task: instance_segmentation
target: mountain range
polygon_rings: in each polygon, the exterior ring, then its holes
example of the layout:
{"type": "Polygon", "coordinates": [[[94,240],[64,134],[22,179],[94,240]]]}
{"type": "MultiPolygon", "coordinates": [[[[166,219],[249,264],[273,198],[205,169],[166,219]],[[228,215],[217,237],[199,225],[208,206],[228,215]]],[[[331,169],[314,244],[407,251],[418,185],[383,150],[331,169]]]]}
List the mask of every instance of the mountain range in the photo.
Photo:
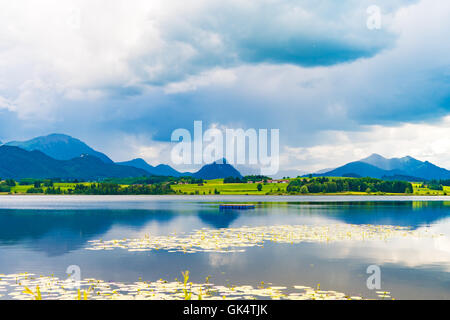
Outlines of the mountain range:
{"type": "Polygon", "coordinates": [[[106,163],[113,163],[113,161],[106,155],[93,149],[83,142],[70,136],[62,134],[49,134],[51,135],[37,137],[26,141],[12,141],[5,144],[7,146],[14,146],[29,151],[38,150],[51,157],[58,160],[69,160],[78,157],[83,154],[94,156],[106,163]]]}
{"type": "Polygon", "coordinates": [[[152,175],[163,176],[170,176],[177,177],[186,176],[190,176],[193,174],[189,172],[182,173],[174,169],[168,165],[162,164],[156,166],[152,166],[145,161],[145,160],[141,158],[137,158],[130,161],[122,162],[117,162],[117,164],[122,165],[130,166],[142,169],[146,171],[152,175]]]}
{"type": "MultiPolygon", "coordinates": [[[[179,172],[168,165],[162,164],[155,166],[150,165],[143,159],[139,158],[128,161],[115,163],[106,155],[92,148],[80,140],[64,134],[49,134],[51,135],[38,137],[25,141],[13,141],[0,146],[0,178],[65,178],[95,180],[110,177],[130,177],[155,175],[160,176],[172,176],[176,177],[187,176],[205,179],[213,179],[229,177],[242,177],[241,173],[224,159],[204,166],[197,172],[179,172]]],[[[418,181],[436,179],[450,179],[450,171],[435,165],[427,161],[422,162],[409,156],[389,159],[378,154],[374,154],[368,157],[355,162],[351,162],[334,169],[325,169],[313,174],[313,176],[366,177],[394,180],[418,181]]]]}
{"type": "Polygon", "coordinates": [[[386,158],[378,154],[372,154],[372,155],[359,161],[351,162],[332,170],[313,174],[313,176],[361,177],[368,177],[388,179],[399,177],[412,181],[419,180],[444,179],[450,179],[450,171],[435,165],[427,161],[422,162],[409,156],[398,158],[386,158]]]}
{"type": "Polygon", "coordinates": [[[17,179],[30,178],[40,179],[49,178],[74,179],[85,180],[98,180],[110,177],[133,177],[146,176],[149,174],[144,170],[128,166],[125,166],[112,163],[106,163],[93,155],[82,155],[69,160],[58,160],[51,157],[38,150],[29,151],[13,146],[4,145],[0,147],[0,177],[17,179]]]}
{"type": "Polygon", "coordinates": [[[115,163],[105,154],[95,150],[80,140],[64,134],[49,134],[51,135],[38,137],[25,141],[13,141],[0,146],[0,177],[17,179],[28,178],[42,179],[47,178],[54,178],[88,180],[97,180],[110,177],[120,178],[125,177],[154,176],[171,176],[175,177],[192,176],[196,178],[211,179],[230,177],[241,177],[240,172],[225,162],[221,163],[217,162],[203,167],[196,173],[186,172],[179,172],[168,165],[162,164],[153,167],[143,159],[139,158],[128,161],[115,163]]]}

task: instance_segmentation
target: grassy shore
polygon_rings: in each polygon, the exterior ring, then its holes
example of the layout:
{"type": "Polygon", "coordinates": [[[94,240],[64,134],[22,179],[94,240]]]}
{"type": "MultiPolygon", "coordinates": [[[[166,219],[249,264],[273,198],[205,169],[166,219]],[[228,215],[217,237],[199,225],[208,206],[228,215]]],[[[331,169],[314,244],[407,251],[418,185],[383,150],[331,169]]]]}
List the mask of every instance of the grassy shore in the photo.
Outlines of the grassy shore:
{"type": "MultiPolygon", "coordinates": [[[[224,184],[222,179],[216,179],[214,180],[209,180],[205,183],[201,185],[195,184],[186,184],[174,185],[170,186],[179,194],[190,195],[212,195],[216,194],[227,195],[282,195],[287,194],[286,189],[288,185],[287,183],[272,183],[262,184],[262,190],[258,192],[256,183],[251,184],[243,183],[224,184]]],[[[444,191],[431,190],[427,188],[421,188],[421,184],[417,183],[413,183],[414,193],[409,195],[419,195],[424,196],[431,195],[435,196],[450,195],[450,187],[444,186],[444,191]]],[[[10,193],[0,193],[1,194],[27,194],[27,190],[33,187],[33,185],[17,185],[12,187],[10,193]]],[[[54,188],[61,188],[62,191],[66,192],[70,189],[74,189],[76,184],[77,183],[54,183],[54,188]]],[[[369,195],[367,192],[342,192],[340,193],[321,193],[317,195],[369,195]]],[[[392,194],[386,193],[385,195],[402,195],[400,194],[392,194]]],[[[371,195],[376,195],[380,193],[370,193],[371,195]]],[[[82,183],[88,185],[91,183],[82,183]]]]}
{"type": "MultiPolygon", "coordinates": [[[[177,185],[171,186],[177,193],[186,194],[194,194],[204,195],[215,194],[215,191],[223,195],[265,195],[270,194],[274,195],[281,194],[287,194],[286,189],[289,184],[276,183],[268,184],[262,184],[262,191],[257,191],[257,184],[238,183],[230,184],[224,184],[222,179],[208,180],[205,184],[201,185],[193,184],[177,185]]],[[[421,184],[413,184],[414,189],[414,193],[409,195],[443,195],[450,194],[450,187],[444,187],[444,191],[431,190],[427,188],[420,188],[421,184]]],[[[320,193],[320,195],[369,195],[369,193],[363,192],[342,192],[338,193],[320,193]]],[[[401,195],[397,193],[386,193],[382,195],[401,195]]],[[[379,193],[370,193],[370,195],[376,195],[379,193]]]]}
{"type": "MultiPolygon", "coordinates": [[[[13,187],[11,187],[11,192],[7,193],[0,193],[1,194],[27,194],[27,190],[28,190],[34,187],[33,185],[17,185],[13,187]]],[[[70,189],[74,190],[76,183],[54,183],[54,188],[61,188],[62,191],[66,192],[70,189]]],[[[80,184],[88,185],[92,183],[77,183],[80,184]]],[[[47,188],[43,186],[42,185],[42,189],[44,190],[47,188]]]]}

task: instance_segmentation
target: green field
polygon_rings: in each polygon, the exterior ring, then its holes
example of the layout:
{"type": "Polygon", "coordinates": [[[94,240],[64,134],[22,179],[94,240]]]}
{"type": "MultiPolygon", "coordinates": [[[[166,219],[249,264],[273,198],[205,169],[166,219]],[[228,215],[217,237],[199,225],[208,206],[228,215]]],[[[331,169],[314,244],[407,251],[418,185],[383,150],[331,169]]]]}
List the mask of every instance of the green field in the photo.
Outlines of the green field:
{"type": "Polygon", "coordinates": [[[231,195],[264,195],[268,193],[276,194],[279,193],[281,194],[286,192],[286,188],[288,184],[276,183],[278,184],[263,184],[261,192],[257,190],[257,184],[238,183],[224,184],[222,179],[217,179],[213,180],[208,180],[205,184],[201,185],[194,184],[180,185],[173,185],[172,189],[182,194],[199,194],[204,195],[213,194],[216,189],[220,194],[231,195]]]}
{"type": "Polygon", "coordinates": [[[417,195],[450,195],[450,186],[443,186],[443,189],[445,190],[440,191],[436,190],[432,190],[428,188],[421,188],[421,184],[417,183],[412,183],[414,188],[414,194],[417,195]]]}
{"type": "MultiPolygon", "coordinates": [[[[256,183],[249,184],[247,183],[232,183],[224,184],[223,179],[207,180],[203,185],[193,184],[186,184],[174,185],[170,186],[179,194],[192,195],[212,195],[216,194],[227,195],[281,195],[286,194],[286,189],[288,185],[282,183],[262,184],[262,190],[258,192],[256,183]]],[[[432,190],[425,188],[421,188],[421,183],[413,183],[414,191],[414,195],[419,195],[423,196],[432,195],[450,195],[450,187],[444,186],[444,191],[432,190]]],[[[28,189],[32,188],[34,185],[17,185],[13,187],[12,186],[10,194],[26,194],[28,189]]],[[[76,183],[54,183],[54,188],[60,188],[64,191],[75,188],[76,183]]],[[[341,193],[334,193],[334,195],[367,195],[367,192],[343,192],[341,193]]],[[[82,183],[88,185],[92,183],[82,183]]],[[[45,186],[41,188],[45,190],[45,186]]],[[[0,193],[4,195],[8,193],[0,193]]]]}
{"type": "MultiPolygon", "coordinates": [[[[17,185],[13,187],[11,187],[11,193],[14,194],[23,194],[27,193],[27,190],[34,187],[32,186],[34,185],[17,185]]],[[[74,189],[76,184],[77,183],[54,183],[54,188],[61,188],[61,190],[66,191],[69,189],[74,189]]],[[[89,183],[83,183],[81,184],[87,185],[91,184],[89,183]]],[[[45,190],[46,187],[41,187],[45,190]]]]}
{"type": "MultiPolygon", "coordinates": [[[[236,183],[234,184],[224,184],[222,179],[208,180],[204,185],[191,184],[181,185],[173,185],[172,188],[180,194],[184,194],[193,195],[197,194],[202,195],[214,194],[214,189],[224,195],[247,195],[286,194],[286,189],[289,184],[263,184],[263,189],[260,191],[257,190],[257,184],[236,183]]],[[[414,191],[414,195],[446,195],[450,194],[450,187],[444,186],[444,191],[431,190],[427,188],[420,188],[421,184],[413,183],[414,191]]],[[[363,192],[341,192],[327,195],[366,195],[369,193],[363,192]]],[[[387,193],[384,195],[400,195],[398,194],[393,194],[387,193]]]]}

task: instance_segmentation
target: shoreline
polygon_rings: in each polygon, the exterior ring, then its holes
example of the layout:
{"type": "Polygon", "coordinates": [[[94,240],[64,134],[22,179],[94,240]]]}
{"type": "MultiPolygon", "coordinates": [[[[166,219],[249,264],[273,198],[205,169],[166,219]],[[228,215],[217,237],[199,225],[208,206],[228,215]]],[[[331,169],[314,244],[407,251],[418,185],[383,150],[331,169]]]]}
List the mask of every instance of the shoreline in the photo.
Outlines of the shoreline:
{"type": "MultiPolygon", "coordinates": [[[[370,201],[374,200],[379,201],[450,201],[450,196],[438,195],[335,195],[331,194],[325,195],[316,194],[302,195],[216,195],[181,195],[177,194],[159,195],[94,195],[74,194],[70,195],[32,194],[7,194],[5,195],[0,195],[0,199],[4,200],[21,198],[24,199],[76,199],[113,199],[122,200],[131,199],[154,200],[177,200],[200,201],[208,202],[215,201],[224,201],[240,199],[245,203],[247,198],[249,202],[269,202],[274,201],[299,202],[308,201],[335,200],[339,201],[341,199],[347,201],[370,201]],[[258,201],[264,199],[264,201],[258,201]]],[[[2,202],[0,202],[1,209],[2,202]]]]}
{"type": "Polygon", "coordinates": [[[221,194],[217,195],[211,194],[51,194],[13,193],[15,194],[0,193],[0,197],[16,197],[20,196],[33,197],[75,197],[94,196],[117,197],[137,196],[148,197],[160,196],[167,197],[228,197],[232,196],[245,197],[441,197],[450,199],[450,195],[428,194],[268,194],[221,194]]]}

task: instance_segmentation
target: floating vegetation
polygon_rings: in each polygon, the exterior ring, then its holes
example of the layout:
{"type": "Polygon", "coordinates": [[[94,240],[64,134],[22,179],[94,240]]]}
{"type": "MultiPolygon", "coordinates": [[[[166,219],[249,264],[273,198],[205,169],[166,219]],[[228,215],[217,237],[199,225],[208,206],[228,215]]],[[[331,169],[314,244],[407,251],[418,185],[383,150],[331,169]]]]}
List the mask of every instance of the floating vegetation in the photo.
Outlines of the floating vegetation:
{"type": "Polygon", "coordinates": [[[291,225],[269,226],[232,228],[212,229],[204,228],[200,230],[196,230],[184,236],[174,233],[167,236],[153,236],[147,235],[143,238],[139,239],[93,240],[89,241],[90,245],[85,249],[92,250],[111,250],[119,248],[134,252],[157,250],[165,250],[172,252],[194,253],[199,252],[215,252],[224,253],[245,251],[245,248],[257,246],[263,247],[265,242],[269,242],[289,244],[295,244],[305,242],[364,241],[382,240],[386,241],[396,238],[411,238],[438,237],[438,234],[433,234],[426,229],[422,230],[413,230],[408,227],[381,225],[368,225],[336,224],[334,225],[291,225]]]}
{"type": "MultiPolygon", "coordinates": [[[[226,286],[214,285],[208,281],[202,284],[197,284],[189,282],[189,270],[183,273],[184,282],[176,281],[170,282],[163,280],[152,282],[140,281],[132,283],[108,282],[95,279],[87,279],[79,281],[79,287],[75,287],[72,282],[52,276],[36,276],[28,273],[1,275],[0,286],[10,299],[29,300],[187,300],[194,300],[251,299],[278,299],[301,300],[360,300],[364,298],[357,296],[351,296],[335,291],[322,290],[319,284],[316,288],[296,285],[289,289],[283,286],[271,286],[263,285],[255,287],[249,285],[235,286],[226,286]]],[[[383,298],[387,298],[389,292],[382,292],[383,298]]]]}
{"type": "Polygon", "coordinates": [[[390,296],[390,292],[386,291],[376,291],[377,294],[379,298],[384,299],[392,299],[391,294],[390,296]]]}

